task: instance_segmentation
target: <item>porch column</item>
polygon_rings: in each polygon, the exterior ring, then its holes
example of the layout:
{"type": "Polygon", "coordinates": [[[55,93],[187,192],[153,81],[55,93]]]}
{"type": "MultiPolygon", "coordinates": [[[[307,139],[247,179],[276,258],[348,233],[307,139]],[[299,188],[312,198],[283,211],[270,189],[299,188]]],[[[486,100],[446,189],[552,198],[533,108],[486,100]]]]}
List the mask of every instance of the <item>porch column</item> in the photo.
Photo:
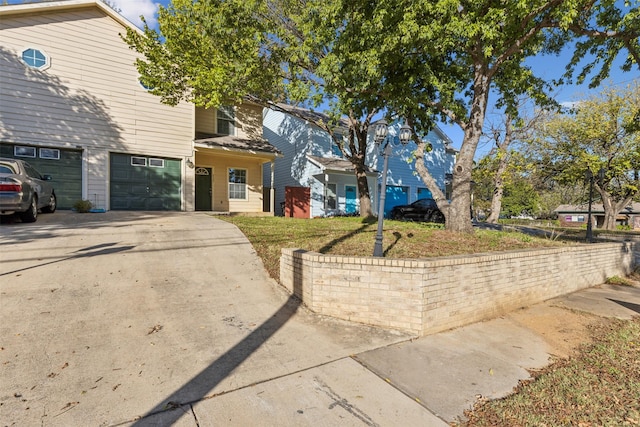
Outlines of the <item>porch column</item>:
{"type": "Polygon", "coordinates": [[[325,217],[327,214],[327,192],[328,188],[329,174],[325,173],[324,176],[324,180],[323,199],[323,203],[324,209],[323,209],[325,217]]]}
{"type": "Polygon", "coordinates": [[[275,215],[275,202],[274,197],[275,199],[274,179],[275,161],[271,161],[270,164],[270,213],[272,213],[272,215],[275,215]]]}

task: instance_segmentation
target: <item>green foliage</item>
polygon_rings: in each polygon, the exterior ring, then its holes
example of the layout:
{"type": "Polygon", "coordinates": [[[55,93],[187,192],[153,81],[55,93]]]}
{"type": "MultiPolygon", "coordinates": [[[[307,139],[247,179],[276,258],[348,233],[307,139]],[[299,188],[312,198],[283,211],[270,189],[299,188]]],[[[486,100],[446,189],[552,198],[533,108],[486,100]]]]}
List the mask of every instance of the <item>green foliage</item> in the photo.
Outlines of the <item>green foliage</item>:
{"type": "Polygon", "coordinates": [[[79,213],[88,213],[93,207],[93,205],[91,201],[87,200],[79,200],[75,202],[74,202],[73,206],[72,206],[75,211],[79,213]]]}
{"type": "Polygon", "coordinates": [[[506,184],[502,204],[502,209],[501,213],[507,216],[517,216],[523,214],[538,216],[539,208],[539,199],[538,195],[534,190],[532,184],[525,179],[521,178],[506,184]]]}

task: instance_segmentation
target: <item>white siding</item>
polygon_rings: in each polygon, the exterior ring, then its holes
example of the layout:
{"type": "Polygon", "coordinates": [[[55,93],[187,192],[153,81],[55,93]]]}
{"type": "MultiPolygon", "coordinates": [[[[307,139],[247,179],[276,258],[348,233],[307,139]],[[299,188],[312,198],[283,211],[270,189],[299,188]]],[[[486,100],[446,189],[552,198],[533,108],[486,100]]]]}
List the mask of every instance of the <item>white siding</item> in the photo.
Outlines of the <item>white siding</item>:
{"type": "MultiPolygon", "coordinates": [[[[162,105],[157,97],[148,93],[138,82],[138,74],[133,64],[137,56],[121,39],[119,33],[125,33],[125,28],[97,7],[93,7],[46,13],[3,16],[0,22],[0,74],[0,138],[4,141],[27,144],[76,147],[86,149],[87,198],[98,197],[108,200],[109,151],[184,159],[192,156],[192,142],[194,127],[194,107],[188,103],[173,107],[162,105]],[[29,47],[41,49],[50,56],[51,66],[42,72],[28,68],[19,60],[22,50],[29,47]]],[[[193,190],[183,184],[183,206],[188,209],[192,204],[191,197],[193,190]]]]}

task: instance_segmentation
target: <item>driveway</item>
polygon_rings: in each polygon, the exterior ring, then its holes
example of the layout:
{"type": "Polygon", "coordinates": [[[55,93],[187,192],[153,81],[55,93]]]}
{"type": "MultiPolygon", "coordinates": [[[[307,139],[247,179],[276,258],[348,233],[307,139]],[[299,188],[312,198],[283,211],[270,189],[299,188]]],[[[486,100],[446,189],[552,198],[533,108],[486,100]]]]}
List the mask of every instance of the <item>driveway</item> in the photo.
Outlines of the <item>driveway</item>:
{"type": "MultiPolygon", "coordinates": [[[[339,393],[322,371],[341,378],[340,369],[354,365],[380,388],[386,384],[347,356],[406,340],[406,335],[322,318],[309,312],[287,296],[275,282],[268,277],[249,243],[236,227],[204,213],[148,213],[116,212],[81,214],[61,211],[39,217],[35,224],[8,223],[0,226],[0,364],[0,418],[2,425],[87,426],[130,425],[207,425],[207,416],[229,426],[232,414],[246,414],[241,404],[224,404],[235,391],[239,393],[268,386],[288,388],[286,399],[303,393],[304,381],[313,381],[313,392],[329,402],[336,402],[326,424],[360,425],[376,418],[393,422],[393,416],[409,417],[412,410],[422,417],[425,409],[417,405],[405,408],[394,404],[395,388],[368,405],[376,410],[375,417],[339,393]],[[220,397],[221,409],[215,411],[205,403],[215,400],[220,397]],[[199,424],[197,408],[202,408],[199,424]]],[[[298,422],[285,417],[277,419],[280,424],[316,425],[311,404],[305,408],[279,401],[271,404],[281,408],[278,416],[299,416],[298,422]]],[[[263,403],[254,394],[253,413],[270,414],[268,409],[254,407],[263,403]]],[[[397,400],[412,405],[411,400],[401,395],[397,400]]],[[[269,417],[254,422],[270,426],[269,417]]]]}

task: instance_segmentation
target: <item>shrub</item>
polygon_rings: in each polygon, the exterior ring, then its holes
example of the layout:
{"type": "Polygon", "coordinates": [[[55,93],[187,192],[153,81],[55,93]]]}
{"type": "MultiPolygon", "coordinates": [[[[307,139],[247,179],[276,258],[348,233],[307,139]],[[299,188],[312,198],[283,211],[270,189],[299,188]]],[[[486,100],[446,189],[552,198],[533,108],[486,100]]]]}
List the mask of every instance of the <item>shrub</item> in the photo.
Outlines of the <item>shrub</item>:
{"type": "Polygon", "coordinates": [[[90,211],[92,209],[93,205],[91,201],[87,200],[77,200],[73,205],[73,209],[78,212],[81,213],[86,213],[90,211]]]}

